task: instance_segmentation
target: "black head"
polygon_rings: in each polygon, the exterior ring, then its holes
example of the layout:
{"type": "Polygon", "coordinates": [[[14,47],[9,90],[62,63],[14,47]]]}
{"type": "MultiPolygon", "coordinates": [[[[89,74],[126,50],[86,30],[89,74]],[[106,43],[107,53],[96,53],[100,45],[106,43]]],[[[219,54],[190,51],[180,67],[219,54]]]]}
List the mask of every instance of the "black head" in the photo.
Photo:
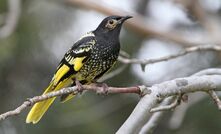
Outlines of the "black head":
{"type": "Polygon", "coordinates": [[[132,18],[132,16],[111,16],[107,17],[102,21],[94,32],[95,34],[100,35],[100,34],[105,36],[114,37],[119,36],[122,25],[127,19],[132,18]]]}

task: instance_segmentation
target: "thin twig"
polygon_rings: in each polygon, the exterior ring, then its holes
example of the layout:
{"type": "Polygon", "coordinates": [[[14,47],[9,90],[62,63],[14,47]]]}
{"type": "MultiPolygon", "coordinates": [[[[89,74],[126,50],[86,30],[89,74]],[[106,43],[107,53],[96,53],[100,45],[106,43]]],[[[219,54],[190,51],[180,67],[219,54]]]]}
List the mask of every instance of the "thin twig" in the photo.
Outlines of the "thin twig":
{"type": "Polygon", "coordinates": [[[205,45],[203,46],[197,46],[186,48],[180,52],[176,54],[174,54],[167,56],[162,57],[153,59],[131,59],[120,56],[119,56],[118,60],[123,63],[128,64],[139,64],[144,65],[156,63],[166,61],[177,58],[181,56],[183,56],[190,53],[198,51],[221,51],[221,47],[217,45],[205,45]]]}
{"type": "MultiPolygon", "coordinates": [[[[28,99],[21,105],[15,109],[7,112],[0,115],[0,120],[3,120],[8,117],[11,116],[19,114],[22,111],[29,106],[30,106],[38,102],[43,101],[47,99],[66,94],[71,94],[69,93],[77,94],[79,92],[76,86],[72,87],[64,88],[58,91],[48,93],[40,96],[36,96],[32,98],[28,99]]],[[[130,87],[121,88],[115,87],[108,87],[106,92],[103,87],[94,86],[97,84],[92,84],[90,85],[83,85],[83,90],[87,90],[94,91],[100,93],[106,94],[107,93],[132,93],[141,94],[141,92],[140,87],[142,87],[143,86],[130,87]]]]}
{"type": "Polygon", "coordinates": [[[175,110],[172,114],[171,119],[170,117],[169,123],[168,125],[170,129],[177,129],[182,126],[183,121],[184,121],[187,110],[194,105],[195,105],[208,96],[205,95],[207,94],[200,93],[196,93],[198,94],[188,94],[189,99],[188,103],[184,103],[175,109],[175,110]]]}
{"type": "Polygon", "coordinates": [[[182,95],[178,95],[176,99],[175,98],[174,102],[168,105],[165,105],[154,108],[153,108],[149,111],[153,113],[154,112],[165,111],[173,109],[179,105],[180,105],[182,95]]]}
{"type": "Polygon", "coordinates": [[[213,100],[214,102],[217,106],[220,111],[221,111],[221,101],[218,96],[214,90],[209,90],[208,93],[213,100]]]}

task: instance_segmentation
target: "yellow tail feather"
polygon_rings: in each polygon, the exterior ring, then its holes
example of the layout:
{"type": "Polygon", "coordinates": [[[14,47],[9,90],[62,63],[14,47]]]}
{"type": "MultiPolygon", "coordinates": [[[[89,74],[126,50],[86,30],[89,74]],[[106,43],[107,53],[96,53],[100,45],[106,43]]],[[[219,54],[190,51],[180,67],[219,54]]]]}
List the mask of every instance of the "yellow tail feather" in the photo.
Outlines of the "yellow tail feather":
{"type": "MultiPolygon", "coordinates": [[[[39,102],[34,105],[28,115],[26,119],[26,123],[31,123],[36,124],[42,117],[48,109],[55,99],[56,97],[52,98],[51,98],[45,101],[39,102]]],[[[54,88],[53,83],[53,81],[45,91],[43,94],[44,94],[48,93],[52,91],[56,91],[64,87],[65,87],[71,83],[71,80],[65,80],[60,83],[54,88]]]]}
{"type": "MultiPolygon", "coordinates": [[[[55,99],[55,96],[54,98],[48,99],[48,100],[37,103],[33,106],[26,119],[26,123],[30,123],[32,122],[34,124],[38,122],[42,117],[49,107],[51,105],[55,99]]],[[[51,83],[48,88],[47,88],[43,94],[45,94],[49,92],[53,91],[53,87],[51,83]]]]}
{"type": "MultiPolygon", "coordinates": [[[[45,94],[54,91],[60,90],[60,89],[70,85],[72,82],[72,80],[70,79],[66,79],[58,83],[63,76],[70,70],[68,66],[64,64],[57,70],[57,71],[52,80],[50,84],[43,94],[45,94]]],[[[48,109],[55,99],[57,97],[54,97],[47,100],[40,102],[37,103],[33,106],[26,119],[26,123],[32,123],[34,124],[38,122],[42,117],[48,109]]]]}

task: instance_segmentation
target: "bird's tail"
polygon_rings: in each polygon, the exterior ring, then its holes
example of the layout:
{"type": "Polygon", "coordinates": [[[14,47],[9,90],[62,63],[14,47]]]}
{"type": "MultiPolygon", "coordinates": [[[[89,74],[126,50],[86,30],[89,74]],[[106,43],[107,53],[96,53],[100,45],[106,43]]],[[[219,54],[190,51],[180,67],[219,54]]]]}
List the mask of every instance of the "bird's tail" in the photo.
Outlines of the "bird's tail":
{"type": "MultiPolygon", "coordinates": [[[[31,123],[36,124],[42,117],[48,109],[55,99],[57,97],[53,97],[53,98],[48,99],[44,101],[36,103],[32,108],[28,115],[26,119],[26,123],[31,123]]],[[[53,82],[50,83],[50,84],[43,94],[46,94],[50,92],[58,90],[66,86],[64,85],[67,85],[68,81],[68,80],[66,80],[59,83],[55,88],[53,82]]]]}
{"type": "MultiPolygon", "coordinates": [[[[53,102],[55,100],[55,96],[54,98],[51,98],[45,101],[39,102],[34,105],[28,115],[26,119],[26,123],[30,123],[32,122],[34,124],[38,122],[42,117],[49,107],[53,102]]],[[[49,92],[53,91],[53,83],[51,83],[48,87],[43,94],[49,93],[49,92]]]]}

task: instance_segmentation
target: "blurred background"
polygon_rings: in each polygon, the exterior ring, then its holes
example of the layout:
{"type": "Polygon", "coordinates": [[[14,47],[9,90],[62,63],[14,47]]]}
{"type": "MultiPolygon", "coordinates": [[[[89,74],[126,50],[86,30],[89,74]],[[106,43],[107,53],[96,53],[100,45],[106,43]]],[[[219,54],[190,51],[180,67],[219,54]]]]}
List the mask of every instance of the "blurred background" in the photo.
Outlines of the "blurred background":
{"type": "MultiPolygon", "coordinates": [[[[148,59],[160,57],[178,53],[184,48],[199,45],[216,44],[221,45],[220,35],[221,27],[221,0],[138,0],[134,1],[128,0],[54,0],[1,0],[0,3],[0,108],[1,113],[5,112],[14,108],[21,104],[25,99],[42,93],[52,77],[57,65],[65,53],[81,35],[96,28],[103,18],[111,14],[124,15],[132,15],[135,17],[129,20],[122,31],[120,39],[122,50],[128,53],[131,57],[141,59],[148,59]]],[[[0,134],[30,134],[49,133],[58,134],[62,133],[67,134],[80,133],[111,134],[117,131],[120,126],[128,117],[139,100],[139,96],[132,94],[120,94],[104,96],[99,96],[92,92],[88,92],[64,104],[59,103],[59,99],[55,102],[41,121],[37,125],[25,124],[25,119],[29,109],[26,110],[17,116],[10,117],[5,120],[0,122],[0,134]]],[[[219,67],[221,63],[220,57],[220,53],[209,51],[201,51],[203,52],[192,53],[182,57],[165,62],[147,65],[144,73],[139,65],[126,65],[119,62],[113,70],[120,71],[117,75],[104,81],[109,85],[114,86],[130,86],[143,84],[150,85],[179,77],[189,76],[196,72],[206,68],[219,67]]],[[[190,98],[188,103],[178,107],[174,114],[167,111],[154,133],[157,134],[219,134],[221,130],[221,115],[211,100],[202,93],[194,93],[190,98]]]]}

